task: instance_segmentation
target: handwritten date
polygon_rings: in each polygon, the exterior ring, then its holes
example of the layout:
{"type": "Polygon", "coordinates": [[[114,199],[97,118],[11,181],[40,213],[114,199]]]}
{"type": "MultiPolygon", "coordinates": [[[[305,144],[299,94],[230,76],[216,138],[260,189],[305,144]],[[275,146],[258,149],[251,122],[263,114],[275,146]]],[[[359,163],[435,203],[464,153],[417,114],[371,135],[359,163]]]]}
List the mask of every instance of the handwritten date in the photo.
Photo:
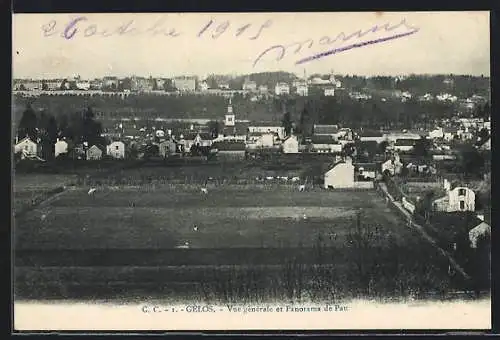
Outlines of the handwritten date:
{"type": "MultiPolygon", "coordinates": [[[[79,16],[61,25],[55,20],[50,21],[41,27],[42,32],[45,37],[58,36],[66,40],[72,40],[79,36],[86,38],[97,36],[103,37],[118,36],[134,36],[141,35],[164,36],[174,38],[184,34],[175,28],[165,28],[166,19],[162,18],[147,28],[141,27],[133,19],[111,28],[103,28],[92,22],[86,16],[79,16]]],[[[255,40],[259,38],[267,28],[272,27],[272,21],[268,20],[262,24],[247,23],[240,26],[233,24],[228,20],[219,22],[212,19],[200,27],[197,33],[197,38],[210,38],[215,40],[224,35],[231,35],[238,38],[239,37],[255,40]]]]}

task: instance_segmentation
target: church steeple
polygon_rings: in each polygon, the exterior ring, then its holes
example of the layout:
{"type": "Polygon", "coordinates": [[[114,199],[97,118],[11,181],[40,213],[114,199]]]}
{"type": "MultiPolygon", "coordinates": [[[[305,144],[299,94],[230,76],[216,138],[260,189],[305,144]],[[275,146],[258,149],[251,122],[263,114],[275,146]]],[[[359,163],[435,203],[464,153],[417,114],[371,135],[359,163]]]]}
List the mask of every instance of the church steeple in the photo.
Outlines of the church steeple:
{"type": "Polygon", "coordinates": [[[229,98],[229,103],[227,108],[227,112],[225,116],[225,126],[234,126],[235,124],[235,116],[233,111],[231,98],[229,98]]]}

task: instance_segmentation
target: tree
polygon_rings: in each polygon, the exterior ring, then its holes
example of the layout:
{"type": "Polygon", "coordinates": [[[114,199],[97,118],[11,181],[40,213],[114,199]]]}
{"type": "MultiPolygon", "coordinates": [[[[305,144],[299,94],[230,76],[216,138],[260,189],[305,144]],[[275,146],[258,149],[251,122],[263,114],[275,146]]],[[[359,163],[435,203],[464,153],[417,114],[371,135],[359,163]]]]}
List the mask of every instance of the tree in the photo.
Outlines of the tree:
{"type": "Polygon", "coordinates": [[[458,159],[460,167],[465,178],[476,177],[482,177],[482,170],[484,169],[485,161],[483,157],[478,151],[477,149],[469,145],[467,145],[462,147],[458,154],[458,159]]]}
{"type": "Polygon", "coordinates": [[[418,140],[416,141],[413,150],[413,154],[418,157],[422,157],[425,158],[429,156],[431,145],[431,141],[425,137],[423,136],[418,140]]]}
{"type": "Polygon", "coordinates": [[[384,153],[385,155],[386,150],[389,145],[389,142],[384,140],[385,141],[382,141],[379,145],[379,153],[383,155],[384,153]]]}
{"type": "Polygon", "coordinates": [[[308,136],[312,135],[313,131],[313,127],[311,114],[307,104],[306,104],[301,112],[300,116],[299,129],[303,136],[308,136]]]}
{"type": "Polygon", "coordinates": [[[63,115],[59,116],[58,123],[58,136],[61,137],[69,137],[68,135],[69,123],[68,116],[65,114],[61,114],[63,115]]]}
{"type": "Polygon", "coordinates": [[[208,127],[212,137],[215,138],[217,138],[221,130],[221,127],[219,122],[217,121],[212,121],[208,122],[208,127]]]}
{"type": "Polygon", "coordinates": [[[293,125],[292,124],[290,112],[286,112],[284,115],[282,122],[285,132],[285,136],[286,136],[290,135],[292,128],[293,125]]]}
{"type": "Polygon", "coordinates": [[[19,124],[18,129],[18,134],[19,138],[23,138],[27,136],[34,141],[36,141],[38,136],[37,135],[37,126],[38,120],[35,112],[29,103],[24,112],[19,124]]]}
{"type": "Polygon", "coordinates": [[[480,130],[477,137],[478,137],[478,145],[482,145],[483,143],[487,141],[487,140],[490,136],[490,135],[489,131],[485,128],[484,128],[480,130]]]}
{"type": "Polygon", "coordinates": [[[415,213],[423,217],[428,221],[431,215],[433,208],[433,203],[435,194],[433,190],[428,190],[424,195],[424,197],[419,200],[416,205],[415,213]]]}
{"type": "Polygon", "coordinates": [[[91,107],[87,107],[83,115],[82,128],[83,135],[82,133],[83,141],[89,142],[89,145],[98,144],[102,144],[101,132],[102,134],[102,128],[101,123],[95,120],[95,114],[91,107]]]}

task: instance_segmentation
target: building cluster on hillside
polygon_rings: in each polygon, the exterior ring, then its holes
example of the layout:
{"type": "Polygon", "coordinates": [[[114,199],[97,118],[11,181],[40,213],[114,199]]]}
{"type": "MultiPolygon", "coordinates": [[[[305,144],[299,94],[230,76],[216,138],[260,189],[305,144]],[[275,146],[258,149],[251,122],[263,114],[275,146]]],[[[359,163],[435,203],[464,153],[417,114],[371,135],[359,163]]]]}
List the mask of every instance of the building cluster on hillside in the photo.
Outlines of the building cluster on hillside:
{"type": "Polygon", "coordinates": [[[316,88],[322,91],[325,96],[334,96],[336,89],[341,88],[341,82],[332,74],[329,79],[325,80],[319,77],[299,79],[291,82],[276,82],[272,92],[267,84],[259,84],[255,81],[246,78],[240,88],[232,88],[229,83],[220,80],[217,84],[206,79],[200,79],[194,76],[182,76],[170,78],[137,77],[123,78],[108,76],[99,79],[83,80],[78,76],[72,78],[39,80],[25,79],[15,79],[13,86],[14,91],[28,92],[53,91],[101,91],[143,93],[158,93],[167,92],[182,93],[198,93],[220,95],[227,94],[226,90],[236,93],[248,93],[256,95],[287,95],[294,94],[300,96],[308,96],[309,88],[316,88]]]}
{"type": "Polygon", "coordinates": [[[146,77],[135,76],[124,78],[112,76],[107,76],[98,79],[86,80],[78,76],[68,78],[36,80],[30,79],[14,79],[13,84],[14,92],[24,96],[36,97],[42,94],[55,95],[99,95],[103,96],[112,95],[117,95],[123,98],[135,93],[146,93],[156,95],[179,95],[190,94],[223,96],[229,98],[236,94],[245,95],[252,101],[258,101],[264,98],[286,96],[310,96],[314,94],[320,94],[327,97],[340,95],[358,101],[377,100],[382,102],[391,101],[406,102],[410,101],[427,102],[440,102],[455,105],[460,112],[471,112],[488,101],[487,97],[476,94],[460,98],[452,93],[452,88],[449,92],[429,93],[419,96],[410,92],[397,89],[388,90],[376,89],[353,89],[345,85],[331,72],[327,79],[319,76],[302,77],[286,82],[277,80],[274,84],[260,83],[247,77],[242,84],[238,82],[231,84],[222,79],[218,80],[191,76],[181,76],[168,78],[146,77]]]}

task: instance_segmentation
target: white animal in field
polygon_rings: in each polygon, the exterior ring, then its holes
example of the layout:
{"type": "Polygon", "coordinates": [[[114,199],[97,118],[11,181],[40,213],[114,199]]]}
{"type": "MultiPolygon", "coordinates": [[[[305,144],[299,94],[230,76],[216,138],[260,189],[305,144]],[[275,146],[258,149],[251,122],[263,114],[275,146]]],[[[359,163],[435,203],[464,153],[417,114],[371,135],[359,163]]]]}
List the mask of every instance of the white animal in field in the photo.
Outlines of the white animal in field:
{"type": "Polygon", "coordinates": [[[296,182],[300,180],[300,178],[298,177],[294,177],[290,180],[292,180],[292,182],[296,182]]]}
{"type": "Polygon", "coordinates": [[[305,191],[305,185],[300,185],[299,188],[300,193],[301,192],[305,191]]]}
{"type": "Polygon", "coordinates": [[[195,225],[193,228],[194,231],[198,231],[198,226],[195,225]]]}
{"type": "Polygon", "coordinates": [[[88,195],[93,195],[96,191],[98,189],[94,188],[92,188],[88,191],[88,195]]]}
{"type": "Polygon", "coordinates": [[[267,176],[266,179],[268,180],[272,180],[275,178],[271,176],[267,176]]]}
{"type": "Polygon", "coordinates": [[[206,188],[201,188],[201,192],[204,194],[208,194],[208,189],[206,188]]]}

